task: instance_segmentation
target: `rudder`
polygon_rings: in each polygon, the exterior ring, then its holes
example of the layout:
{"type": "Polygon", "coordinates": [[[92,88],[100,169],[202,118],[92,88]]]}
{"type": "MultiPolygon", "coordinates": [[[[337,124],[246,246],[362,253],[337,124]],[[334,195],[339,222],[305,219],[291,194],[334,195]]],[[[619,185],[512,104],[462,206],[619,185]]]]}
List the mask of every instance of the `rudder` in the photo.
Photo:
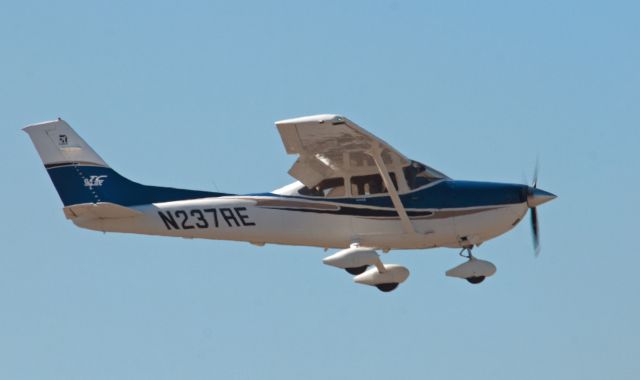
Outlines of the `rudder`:
{"type": "Polygon", "coordinates": [[[73,162],[81,165],[86,164],[108,167],[105,161],[62,119],[59,118],[54,121],[45,122],[28,126],[23,129],[30,137],[38,152],[42,160],[43,164],[48,167],[73,162]]]}
{"type": "Polygon", "coordinates": [[[64,205],[93,204],[107,202],[126,207],[137,205],[191,199],[221,196],[225,194],[201,191],[142,185],[127,179],[116,172],[62,119],[31,125],[23,129],[30,137],[64,205]]]}

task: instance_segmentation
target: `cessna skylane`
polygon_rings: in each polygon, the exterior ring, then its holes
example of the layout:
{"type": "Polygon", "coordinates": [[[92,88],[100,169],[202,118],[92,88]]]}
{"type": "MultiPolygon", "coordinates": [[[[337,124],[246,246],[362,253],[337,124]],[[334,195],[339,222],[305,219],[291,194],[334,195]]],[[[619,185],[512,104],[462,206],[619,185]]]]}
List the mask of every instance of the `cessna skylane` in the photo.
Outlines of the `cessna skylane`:
{"type": "Polygon", "coordinates": [[[512,229],[530,211],[535,251],[539,251],[538,221],[536,207],[555,198],[553,194],[537,188],[537,178],[529,185],[453,180],[435,169],[406,157],[388,144],[344,117],[337,115],[316,115],[275,122],[287,153],[299,156],[288,173],[298,181],[273,191],[242,195],[142,185],[119,175],[62,119],[31,125],[25,128],[39,154],[64,206],[64,215],[79,227],[98,231],[250,242],[255,245],[276,244],[307,246],[341,250],[323,259],[325,264],[346,270],[356,283],[374,286],[385,292],[392,291],[409,277],[409,270],[400,265],[382,263],[378,251],[443,247],[458,248],[465,262],[447,271],[446,275],[477,284],[497,272],[494,264],[471,255],[473,248],[512,229]]]}

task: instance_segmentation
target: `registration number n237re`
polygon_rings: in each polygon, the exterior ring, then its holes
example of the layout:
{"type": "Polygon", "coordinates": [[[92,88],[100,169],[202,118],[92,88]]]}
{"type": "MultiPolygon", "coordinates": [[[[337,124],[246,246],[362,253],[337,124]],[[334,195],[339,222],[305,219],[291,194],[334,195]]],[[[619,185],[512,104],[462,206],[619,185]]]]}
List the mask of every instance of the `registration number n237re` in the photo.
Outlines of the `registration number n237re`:
{"type": "Polygon", "coordinates": [[[165,227],[169,230],[176,229],[204,229],[212,227],[216,228],[220,227],[223,223],[228,227],[232,227],[255,226],[256,224],[250,220],[246,207],[235,207],[231,208],[216,208],[164,211],[158,211],[158,214],[164,223],[165,227]]]}

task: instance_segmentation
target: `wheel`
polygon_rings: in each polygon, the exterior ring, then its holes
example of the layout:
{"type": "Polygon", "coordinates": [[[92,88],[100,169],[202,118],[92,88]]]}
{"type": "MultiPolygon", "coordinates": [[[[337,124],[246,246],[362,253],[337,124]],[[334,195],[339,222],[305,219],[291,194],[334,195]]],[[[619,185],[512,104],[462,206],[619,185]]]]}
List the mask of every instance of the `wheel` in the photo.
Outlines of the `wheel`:
{"type": "Polygon", "coordinates": [[[375,286],[381,291],[384,292],[390,292],[397,288],[399,284],[400,283],[386,283],[382,284],[379,284],[375,286]]]}
{"type": "Polygon", "coordinates": [[[475,276],[467,278],[466,279],[467,281],[472,284],[478,284],[484,281],[486,277],[484,276],[475,276]]]}
{"type": "Polygon", "coordinates": [[[364,266],[348,268],[345,268],[346,271],[350,274],[354,275],[358,275],[366,271],[366,270],[368,266],[366,265],[364,265],[364,266]]]}

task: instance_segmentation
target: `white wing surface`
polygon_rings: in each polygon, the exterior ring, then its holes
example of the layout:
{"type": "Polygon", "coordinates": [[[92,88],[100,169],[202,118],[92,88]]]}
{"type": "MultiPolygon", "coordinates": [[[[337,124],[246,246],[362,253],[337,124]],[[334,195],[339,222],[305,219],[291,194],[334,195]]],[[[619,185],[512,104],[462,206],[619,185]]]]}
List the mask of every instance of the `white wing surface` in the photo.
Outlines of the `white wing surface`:
{"type": "Polygon", "coordinates": [[[327,178],[374,174],[378,173],[378,169],[372,157],[372,152],[378,152],[389,170],[397,169],[410,164],[410,160],[381,139],[375,136],[345,117],[337,115],[317,115],[279,121],[276,124],[288,154],[298,154],[299,157],[288,173],[310,188],[327,178]]]}

